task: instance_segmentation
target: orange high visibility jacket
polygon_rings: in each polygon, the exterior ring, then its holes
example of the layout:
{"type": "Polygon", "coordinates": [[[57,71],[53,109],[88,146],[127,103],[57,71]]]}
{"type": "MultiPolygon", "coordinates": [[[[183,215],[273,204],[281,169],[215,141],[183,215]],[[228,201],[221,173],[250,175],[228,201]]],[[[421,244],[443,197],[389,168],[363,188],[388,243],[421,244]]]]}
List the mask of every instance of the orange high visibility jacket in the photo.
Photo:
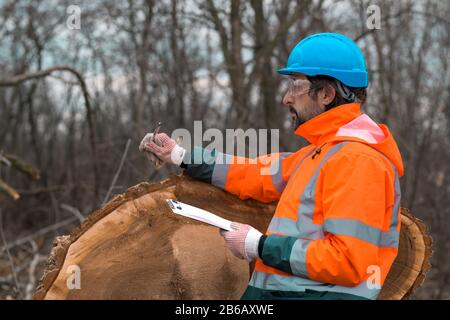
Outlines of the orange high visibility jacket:
{"type": "Polygon", "coordinates": [[[345,293],[374,300],[378,295],[397,253],[400,227],[399,211],[400,205],[400,188],[399,179],[403,174],[403,166],[400,152],[387,126],[373,122],[367,115],[361,113],[359,103],[351,103],[336,107],[317,116],[298,127],[295,133],[307,139],[311,144],[293,153],[277,153],[260,157],[255,161],[204,149],[195,148],[185,163],[191,162],[199,155],[210,160],[197,164],[186,164],[187,174],[217,186],[244,199],[251,198],[264,202],[279,200],[276,210],[266,233],[261,239],[259,247],[260,256],[257,260],[249,285],[253,290],[269,290],[295,292],[302,292],[306,290],[327,291],[345,293]]]}

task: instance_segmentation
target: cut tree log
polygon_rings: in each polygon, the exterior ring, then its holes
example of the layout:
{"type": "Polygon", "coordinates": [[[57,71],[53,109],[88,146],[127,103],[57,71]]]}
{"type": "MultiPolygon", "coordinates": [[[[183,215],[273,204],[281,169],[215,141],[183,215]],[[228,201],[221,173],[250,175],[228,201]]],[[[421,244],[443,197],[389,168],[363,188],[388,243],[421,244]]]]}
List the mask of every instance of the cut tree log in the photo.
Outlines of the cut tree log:
{"type": "MultiPolygon", "coordinates": [[[[164,200],[171,198],[208,210],[230,220],[250,224],[261,231],[265,231],[275,210],[276,203],[265,204],[252,200],[242,200],[213,186],[183,176],[175,176],[158,183],[141,183],[116,196],[104,206],[93,213],[68,236],[58,237],[48,259],[46,268],[34,296],[35,299],[239,299],[246,287],[253,266],[233,256],[227,248],[217,228],[172,213],[164,200]]],[[[430,267],[431,238],[427,235],[425,225],[406,209],[402,208],[401,215],[402,224],[399,253],[380,294],[380,299],[403,299],[411,295],[423,282],[430,267]]]]}

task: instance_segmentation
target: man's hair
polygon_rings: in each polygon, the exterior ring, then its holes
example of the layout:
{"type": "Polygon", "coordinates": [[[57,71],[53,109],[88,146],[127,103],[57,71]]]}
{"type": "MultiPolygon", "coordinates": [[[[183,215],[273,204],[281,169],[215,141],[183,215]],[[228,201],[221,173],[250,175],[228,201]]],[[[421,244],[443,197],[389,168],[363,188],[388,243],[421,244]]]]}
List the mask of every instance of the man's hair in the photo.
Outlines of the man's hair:
{"type": "MultiPolygon", "coordinates": [[[[333,87],[336,92],[334,100],[329,104],[325,106],[325,111],[340,105],[348,103],[340,93],[337,87],[336,81],[333,77],[325,76],[319,75],[321,76],[307,76],[307,78],[311,83],[311,90],[309,94],[313,99],[317,99],[317,92],[329,85],[333,87]]],[[[355,95],[358,102],[362,105],[366,102],[367,92],[366,88],[351,87],[347,86],[350,92],[351,92],[355,95]]]]}

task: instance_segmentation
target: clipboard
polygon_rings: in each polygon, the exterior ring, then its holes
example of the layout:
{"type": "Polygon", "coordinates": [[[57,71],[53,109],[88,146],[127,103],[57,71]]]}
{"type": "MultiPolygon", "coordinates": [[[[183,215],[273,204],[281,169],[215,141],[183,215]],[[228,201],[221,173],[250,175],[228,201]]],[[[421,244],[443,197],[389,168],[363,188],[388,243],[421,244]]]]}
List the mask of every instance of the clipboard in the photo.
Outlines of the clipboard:
{"type": "Polygon", "coordinates": [[[166,201],[173,213],[180,215],[199,221],[212,225],[225,230],[229,231],[234,230],[230,227],[232,222],[228,220],[214,214],[210,212],[199,208],[194,206],[189,205],[173,199],[167,199],[166,201]]]}

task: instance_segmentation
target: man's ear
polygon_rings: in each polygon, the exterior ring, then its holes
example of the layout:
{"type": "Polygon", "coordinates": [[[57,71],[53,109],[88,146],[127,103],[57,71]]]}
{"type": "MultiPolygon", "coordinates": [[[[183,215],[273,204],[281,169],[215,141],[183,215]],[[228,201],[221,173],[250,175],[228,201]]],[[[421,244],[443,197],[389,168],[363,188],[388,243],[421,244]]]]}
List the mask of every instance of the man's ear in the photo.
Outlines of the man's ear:
{"type": "Polygon", "coordinates": [[[326,105],[330,104],[334,99],[336,94],[336,89],[331,85],[326,85],[319,93],[318,95],[319,101],[321,104],[326,105]]]}

